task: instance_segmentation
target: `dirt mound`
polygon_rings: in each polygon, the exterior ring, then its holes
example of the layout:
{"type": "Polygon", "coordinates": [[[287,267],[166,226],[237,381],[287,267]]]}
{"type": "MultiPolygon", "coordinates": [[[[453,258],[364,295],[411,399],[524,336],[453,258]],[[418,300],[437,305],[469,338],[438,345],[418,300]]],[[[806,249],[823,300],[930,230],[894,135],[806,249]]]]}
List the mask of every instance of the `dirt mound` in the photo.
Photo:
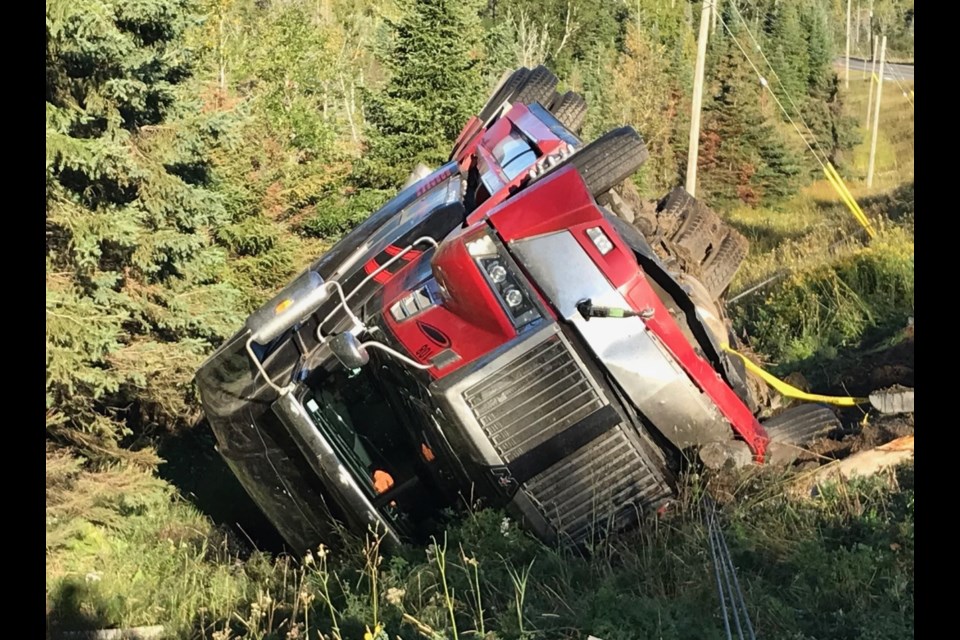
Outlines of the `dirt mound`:
{"type": "Polygon", "coordinates": [[[914,388],[914,340],[912,332],[895,345],[858,355],[845,365],[840,373],[831,377],[831,393],[865,396],[875,391],[892,387],[903,387],[914,388]]]}
{"type": "MultiPolygon", "coordinates": [[[[900,390],[914,387],[914,337],[911,325],[905,332],[902,339],[895,344],[848,356],[842,360],[830,375],[828,394],[865,397],[874,392],[884,390],[900,390]]],[[[842,458],[857,452],[871,448],[914,433],[914,414],[890,415],[877,414],[868,403],[860,406],[839,410],[842,427],[836,432],[808,446],[809,453],[802,456],[803,460],[817,460],[842,458]]]]}
{"type": "Polygon", "coordinates": [[[807,446],[809,453],[803,456],[804,460],[821,460],[825,458],[834,459],[843,458],[854,453],[871,448],[914,433],[914,414],[883,416],[872,412],[868,414],[858,411],[856,416],[851,412],[844,412],[841,416],[844,426],[842,430],[807,446]]]}

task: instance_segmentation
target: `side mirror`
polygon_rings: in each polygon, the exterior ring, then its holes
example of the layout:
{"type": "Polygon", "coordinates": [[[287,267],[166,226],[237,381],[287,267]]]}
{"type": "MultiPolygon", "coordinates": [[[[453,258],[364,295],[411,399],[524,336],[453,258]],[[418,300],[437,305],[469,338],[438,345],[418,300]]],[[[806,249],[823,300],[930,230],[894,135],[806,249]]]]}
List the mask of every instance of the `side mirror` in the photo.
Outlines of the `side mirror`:
{"type": "Polygon", "coordinates": [[[341,364],[351,371],[360,368],[369,362],[369,355],[366,349],[362,347],[359,341],[355,335],[349,332],[345,332],[336,335],[330,339],[328,343],[331,350],[341,364]]]}

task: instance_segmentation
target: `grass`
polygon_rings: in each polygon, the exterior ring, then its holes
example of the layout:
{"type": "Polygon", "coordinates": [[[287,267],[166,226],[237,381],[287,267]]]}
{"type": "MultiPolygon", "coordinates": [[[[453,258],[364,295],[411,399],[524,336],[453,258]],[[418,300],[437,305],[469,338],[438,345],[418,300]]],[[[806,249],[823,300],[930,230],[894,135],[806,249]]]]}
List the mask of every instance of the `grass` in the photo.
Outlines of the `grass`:
{"type": "Polygon", "coordinates": [[[803,265],[769,286],[754,299],[734,306],[732,310],[740,327],[752,337],[752,347],[771,358],[782,367],[789,368],[799,362],[835,358],[839,350],[860,344],[879,335],[889,335],[903,328],[914,309],[914,249],[912,233],[899,226],[884,231],[867,246],[851,247],[837,258],[823,257],[817,266],[803,265]]]}
{"type": "Polygon", "coordinates": [[[540,544],[496,511],[473,512],[428,549],[408,547],[385,557],[376,537],[346,543],[335,551],[322,547],[298,565],[288,558],[256,555],[240,563],[206,525],[177,502],[157,502],[144,509],[131,530],[121,536],[104,524],[90,524],[83,538],[89,552],[73,555],[68,566],[54,561],[65,553],[48,555],[48,592],[54,620],[63,626],[163,624],[172,637],[245,638],[491,638],[650,638],[704,640],[723,638],[719,606],[699,503],[707,488],[725,500],[720,517],[759,638],[901,638],[913,633],[913,471],[911,467],[827,493],[818,500],[787,498],[784,489],[796,476],[754,471],[719,478],[688,478],[672,511],[637,532],[608,539],[594,547],[590,557],[540,544]]]}
{"type": "MultiPolygon", "coordinates": [[[[738,331],[748,333],[755,349],[786,369],[800,362],[811,364],[833,358],[840,351],[898,329],[913,312],[913,108],[894,81],[884,83],[873,187],[865,186],[870,143],[869,132],[861,128],[861,142],[839,162],[838,168],[852,194],[878,230],[878,237],[865,246],[867,236],[827,180],[815,181],[778,209],[738,208],[729,213],[727,218],[751,240],[751,253],[732,284],[729,297],[750,291],[731,310],[738,331]]],[[[864,123],[870,83],[855,75],[845,99],[846,114],[864,123]]]]}
{"type": "MultiPolygon", "coordinates": [[[[909,95],[914,89],[913,81],[888,80],[884,81],[882,94],[873,190],[880,191],[912,181],[914,173],[914,116],[913,97],[909,95]]],[[[874,84],[853,73],[849,91],[846,95],[846,108],[849,115],[856,118],[861,125],[861,143],[855,148],[851,158],[845,163],[850,172],[846,177],[852,184],[851,189],[855,196],[871,194],[865,185],[869,158],[871,131],[865,128],[866,123],[869,89],[874,84]]]]}
{"type": "Polygon", "coordinates": [[[87,469],[79,459],[63,451],[47,451],[47,590],[49,623],[71,629],[88,629],[114,625],[122,627],[150,625],[160,621],[175,633],[202,624],[202,617],[226,618],[233,603],[248,596],[249,582],[238,578],[231,564],[232,553],[229,537],[215,528],[207,517],[176,496],[174,489],[147,470],[118,465],[109,468],[87,469]]]}

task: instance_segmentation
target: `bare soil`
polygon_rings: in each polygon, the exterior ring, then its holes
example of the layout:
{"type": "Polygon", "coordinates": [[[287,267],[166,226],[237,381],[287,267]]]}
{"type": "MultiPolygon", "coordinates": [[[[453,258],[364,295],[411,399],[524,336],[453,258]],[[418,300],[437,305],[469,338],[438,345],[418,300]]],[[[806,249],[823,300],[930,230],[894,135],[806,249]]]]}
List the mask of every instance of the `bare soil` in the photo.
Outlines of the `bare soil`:
{"type": "MultiPolygon", "coordinates": [[[[836,374],[832,375],[828,393],[865,397],[875,391],[914,388],[914,339],[912,329],[907,332],[903,340],[892,346],[867,352],[850,358],[836,374]]],[[[892,441],[897,438],[914,433],[914,414],[886,415],[879,414],[868,405],[844,409],[839,412],[842,424],[841,430],[809,446],[810,454],[806,459],[839,458],[892,441]]]]}

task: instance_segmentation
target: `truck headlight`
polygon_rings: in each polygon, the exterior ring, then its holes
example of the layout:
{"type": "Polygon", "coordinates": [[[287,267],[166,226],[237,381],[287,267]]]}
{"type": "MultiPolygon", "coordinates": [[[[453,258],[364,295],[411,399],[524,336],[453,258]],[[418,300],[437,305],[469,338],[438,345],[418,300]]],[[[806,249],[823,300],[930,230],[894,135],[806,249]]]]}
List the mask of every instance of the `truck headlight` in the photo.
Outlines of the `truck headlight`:
{"type": "Polygon", "coordinates": [[[495,263],[490,266],[487,273],[494,284],[499,284],[505,281],[507,274],[506,268],[501,264],[495,263]]]}
{"type": "Polygon", "coordinates": [[[515,288],[508,288],[504,294],[504,299],[511,308],[519,307],[524,301],[522,292],[515,288]]]}
{"type": "Polygon", "coordinates": [[[519,271],[507,254],[502,250],[487,231],[466,243],[468,251],[472,256],[516,328],[520,329],[541,317],[539,310],[519,275],[519,271]]]}

